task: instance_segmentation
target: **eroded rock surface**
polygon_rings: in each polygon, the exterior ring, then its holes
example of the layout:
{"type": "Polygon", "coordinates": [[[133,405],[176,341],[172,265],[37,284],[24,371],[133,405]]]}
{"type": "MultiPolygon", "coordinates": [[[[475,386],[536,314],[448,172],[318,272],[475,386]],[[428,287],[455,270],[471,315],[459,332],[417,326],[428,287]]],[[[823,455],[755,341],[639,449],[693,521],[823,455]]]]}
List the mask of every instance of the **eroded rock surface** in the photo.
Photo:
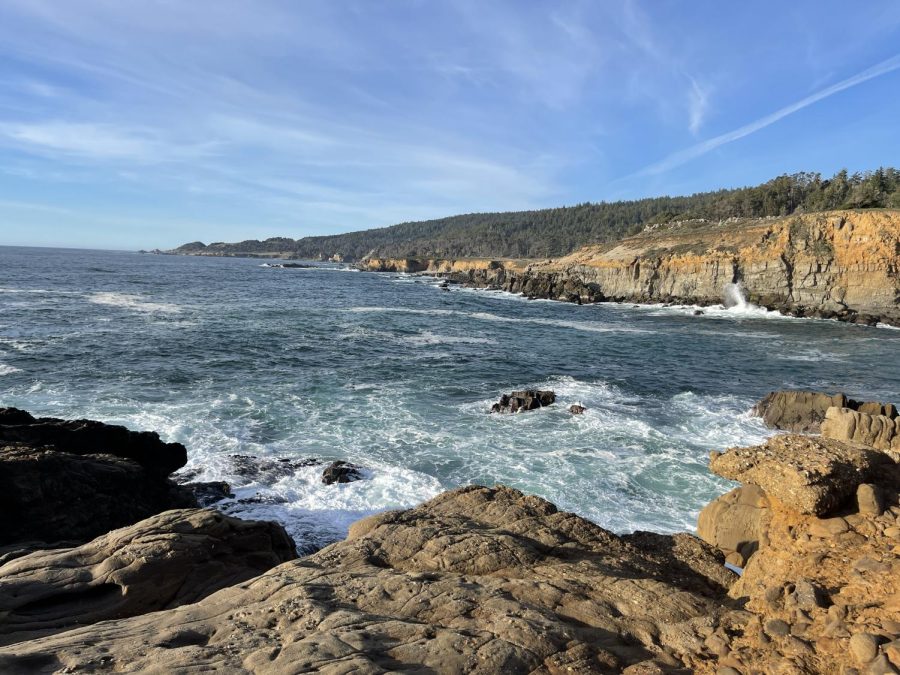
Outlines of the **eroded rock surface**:
{"type": "Polygon", "coordinates": [[[735,577],[721,566],[721,555],[695,537],[637,534],[622,539],[573,514],[558,512],[549,502],[505,488],[469,487],[446,493],[415,509],[378,515],[355,524],[348,539],[309,557],[281,565],[262,576],[218,592],[193,605],[74,630],[0,649],[0,669],[45,672],[66,668],[172,672],[202,668],[233,672],[300,672],[306,670],[372,673],[390,671],[450,672],[619,672],[634,663],[651,672],[673,667],[711,668],[710,637],[747,619],[729,608],[724,592],[735,577]]]}
{"type": "Polygon", "coordinates": [[[822,515],[841,505],[849,496],[855,493],[857,486],[875,473],[877,469],[890,461],[887,456],[873,449],[825,438],[797,435],[777,435],[760,445],[742,448],[731,448],[724,453],[712,452],[709,468],[715,473],[729,479],[758,486],[771,498],[777,499],[786,506],[800,513],[822,515]]]}
{"type": "Polygon", "coordinates": [[[168,511],[127,527],[113,531],[86,544],[73,548],[39,551],[17,558],[0,567],[0,644],[8,644],[108,619],[132,616],[192,603],[222,588],[244,581],[296,556],[293,544],[281,526],[274,523],[239,520],[208,510],[188,509],[168,511]]]}
{"type": "Polygon", "coordinates": [[[762,418],[767,427],[789,431],[818,433],[827,411],[831,407],[846,407],[850,400],[842,393],[831,395],[821,392],[788,390],[771,392],[754,406],[752,414],[762,418]]]}

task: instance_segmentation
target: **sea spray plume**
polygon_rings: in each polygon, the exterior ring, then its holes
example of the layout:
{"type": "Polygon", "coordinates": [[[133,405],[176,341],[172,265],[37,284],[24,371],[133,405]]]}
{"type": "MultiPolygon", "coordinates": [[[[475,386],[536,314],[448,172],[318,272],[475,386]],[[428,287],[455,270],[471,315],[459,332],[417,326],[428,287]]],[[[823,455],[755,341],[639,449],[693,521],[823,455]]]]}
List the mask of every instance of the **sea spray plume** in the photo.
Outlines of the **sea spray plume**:
{"type": "Polygon", "coordinates": [[[726,284],[724,288],[724,304],[727,309],[735,308],[739,310],[745,310],[753,307],[747,300],[745,296],[745,292],[741,282],[738,282],[726,284]]]}

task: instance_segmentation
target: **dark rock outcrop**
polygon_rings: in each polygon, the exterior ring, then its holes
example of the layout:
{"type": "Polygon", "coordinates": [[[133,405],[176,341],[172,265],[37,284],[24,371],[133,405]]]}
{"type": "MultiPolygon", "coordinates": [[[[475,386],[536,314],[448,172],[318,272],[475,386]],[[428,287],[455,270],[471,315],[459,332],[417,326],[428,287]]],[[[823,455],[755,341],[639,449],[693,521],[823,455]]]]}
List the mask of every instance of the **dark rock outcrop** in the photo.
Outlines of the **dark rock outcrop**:
{"type": "Polygon", "coordinates": [[[128,525],[168,509],[197,506],[191,494],[155,472],[150,472],[133,460],[106,454],[76,454],[18,444],[3,444],[0,448],[0,522],[0,545],[37,540],[49,543],[65,541],[88,541],[112,529],[128,525]]]}
{"type": "Polygon", "coordinates": [[[503,395],[498,403],[494,404],[491,409],[491,413],[515,413],[521,411],[530,411],[555,403],[555,392],[548,390],[523,390],[513,392],[509,395],[503,395]]]}
{"type": "MultiPolygon", "coordinates": [[[[222,588],[242,582],[296,557],[293,544],[281,526],[274,523],[237,520],[209,510],[171,510],[109,533],[75,548],[39,551],[15,559],[0,567],[0,644],[9,644],[105,620],[133,616],[193,603],[222,588]]],[[[178,640],[183,638],[172,638],[172,647],[178,640]]]]}
{"type": "Polygon", "coordinates": [[[166,476],[184,466],[187,461],[187,451],[181,443],[164,443],[157,433],[132,431],[124,427],[91,420],[65,420],[54,418],[35,418],[25,411],[13,408],[1,408],[0,413],[0,442],[25,444],[34,447],[51,447],[56,450],[71,454],[103,454],[133,460],[149,471],[166,476]]]}
{"type": "Polygon", "coordinates": [[[568,408],[569,412],[575,415],[580,415],[585,413],[587,409],[583,406],[577,404],[573,404],[568,408]]]}

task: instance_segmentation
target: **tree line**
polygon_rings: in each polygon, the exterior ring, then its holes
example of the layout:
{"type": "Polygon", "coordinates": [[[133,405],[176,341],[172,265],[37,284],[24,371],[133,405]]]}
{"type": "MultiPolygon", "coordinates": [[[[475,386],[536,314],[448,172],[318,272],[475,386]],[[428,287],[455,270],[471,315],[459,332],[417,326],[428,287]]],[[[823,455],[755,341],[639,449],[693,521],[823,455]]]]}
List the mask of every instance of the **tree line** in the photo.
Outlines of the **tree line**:
{"type": "Polygon", "coordinates": [[[328,236],[305,237],[297,240],[281,237],[228,244],[194,242],[179,248],[176,252],[205,252],[225,255],[279,253],[306,259],[329,258],[336,254],[356,259],[368,256],[406,258],[433,257],[444,258],[477,257],[540,258],[563,256],[586,244],[614,241],[640,232],[646,225],[683,220],[703,219],[717,221],[732,218],[754,218],[841,209],[900,208],[900,172],[892,167],[850,174],[845,169],[826,179],[818,173],[804,172],[779,176],[758,186],[714,191],[678,197],[667,196],[615,202],[584,203],[573,206],[529,211],[467,214],[426,221],[408,222],[388,227],[328,236]]]}

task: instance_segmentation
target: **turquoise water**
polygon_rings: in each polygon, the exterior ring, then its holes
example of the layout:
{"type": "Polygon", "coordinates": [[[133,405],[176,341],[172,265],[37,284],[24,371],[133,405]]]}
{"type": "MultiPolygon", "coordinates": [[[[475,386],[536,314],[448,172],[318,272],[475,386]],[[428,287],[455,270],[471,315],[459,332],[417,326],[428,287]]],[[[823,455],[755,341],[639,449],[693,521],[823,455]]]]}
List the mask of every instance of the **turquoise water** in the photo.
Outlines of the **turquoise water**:
{"type": "Polygon", "coordinates": [[[111,252],[0,248],[0,402],[44,415],[93,418],[153,431],[189,447],[189,469],[200,480],[230,480],[238,497],[220,506],[231,513],[282,520],[301,545],[318,546],[343,536],[350,522],[380,509],[411,506],[448,488],[471,483],[503,483],[537,494],[615,531],[692,529],[698,509],[729,486],[706,471],[708,451],[760,441],[770,433],[746,412],[764,392],[788,386],[843,391],[856,396],[900,401],[900,331],[784,317],[753,308],[714,309],[695,317],[692,309],[609,305],[577,306],[464,289],[440,290],[433,279],[358,272],[333,264],[310,269],[269,269],[256,260],[173,257],[111,252]],[[284,475],[254,482],[236,472],[230,456],[346,459],[366,467],[364,480],[345,485],[322,486],[319,466],[298,466],[284,475]],[[501,416],[486,413],[501,393],[526,387],[555,389],[558,404],[532,413],[501,416]],[[587,406],[587,414],[573,417],[565,409],[574,402],[587,406]]]}

